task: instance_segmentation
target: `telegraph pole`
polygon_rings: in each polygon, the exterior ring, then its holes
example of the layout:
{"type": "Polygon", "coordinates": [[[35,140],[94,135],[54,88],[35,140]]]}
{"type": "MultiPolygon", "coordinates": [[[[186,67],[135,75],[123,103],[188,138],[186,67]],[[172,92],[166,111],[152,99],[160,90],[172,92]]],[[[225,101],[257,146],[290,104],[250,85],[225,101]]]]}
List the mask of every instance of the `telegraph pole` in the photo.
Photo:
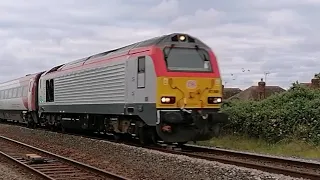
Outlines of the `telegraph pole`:
{"type": "Polygon", "coordinates": [[[267,75],[271,74],[270,73],[269,71],[265,72],[264,71],[265,78],[265,82],[267,85],[267,75]]]}

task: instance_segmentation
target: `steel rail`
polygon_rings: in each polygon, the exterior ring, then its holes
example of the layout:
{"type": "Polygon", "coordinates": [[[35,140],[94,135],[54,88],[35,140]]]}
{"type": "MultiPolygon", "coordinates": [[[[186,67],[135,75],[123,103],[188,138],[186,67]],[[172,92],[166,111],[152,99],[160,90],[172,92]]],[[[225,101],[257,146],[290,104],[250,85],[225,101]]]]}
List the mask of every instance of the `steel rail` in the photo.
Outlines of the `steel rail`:
{"type": "MultiPolygon", "coordinates": [[[[38,152],[47,156],[54,159],[70,165],[77,168],[97,175],[97,177],[102,177],[110,179],[119,180],[128,180],[130,179],[101,169],[70,159],[50,152],[41,149],[9,138],[2,136],[0,136],[0,140],[12,143],[23,148],[26,148],[33,151],[38,152]]],[[[0,147],[0,155],[4,156],[5,157],[31,171],[36,173],[40,176],[46,179],[53,180],[60,179],[60,176],[59,178],[55,178],[44,172],[41,172],[41,168],[40,170],[36,168],[35,168],[28,164],[4,152],[3,152],[0,147]]],[[[45,164],[43,165],[47,165],[49,164],[45,164]]],[[[54,170],[54,166],[53,169],[51,170],[54,170]]]]}

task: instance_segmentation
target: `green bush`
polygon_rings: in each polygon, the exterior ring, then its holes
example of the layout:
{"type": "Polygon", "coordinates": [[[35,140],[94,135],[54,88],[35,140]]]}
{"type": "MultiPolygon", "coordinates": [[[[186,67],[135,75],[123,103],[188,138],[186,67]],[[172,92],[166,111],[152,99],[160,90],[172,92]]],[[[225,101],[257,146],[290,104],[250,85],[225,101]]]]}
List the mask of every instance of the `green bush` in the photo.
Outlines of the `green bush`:
{"type": "Polygon", "coordinates": [[[255,138],[261,138],[271,143],[275,143],[282,140],[293,139],[298,139],[316,144],[320,144],[320,90],[304,87],[294,84],[292,88],[285,92],[271,96],[268,98],[261,101],[242,101],[236,100],[230,102],[221,110],[229,114],[230,123],[225,127],[226,131],[237,135],[246,135],[255,138]]]}

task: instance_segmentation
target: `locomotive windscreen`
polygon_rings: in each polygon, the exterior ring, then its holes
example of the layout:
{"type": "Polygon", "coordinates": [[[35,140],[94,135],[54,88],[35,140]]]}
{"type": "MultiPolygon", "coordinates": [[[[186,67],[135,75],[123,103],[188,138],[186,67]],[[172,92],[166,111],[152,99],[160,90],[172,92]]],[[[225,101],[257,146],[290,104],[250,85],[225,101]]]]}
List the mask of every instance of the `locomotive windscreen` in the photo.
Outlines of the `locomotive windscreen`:
{"type": "Polygon", "coordinates": [[[190,48],[166,47],[164,50],[164,55],[166,63],[168,70],[175,71],[181,71],[210,72],[212,71],[209,56],[206,50],[202,49],[190,48]]]}

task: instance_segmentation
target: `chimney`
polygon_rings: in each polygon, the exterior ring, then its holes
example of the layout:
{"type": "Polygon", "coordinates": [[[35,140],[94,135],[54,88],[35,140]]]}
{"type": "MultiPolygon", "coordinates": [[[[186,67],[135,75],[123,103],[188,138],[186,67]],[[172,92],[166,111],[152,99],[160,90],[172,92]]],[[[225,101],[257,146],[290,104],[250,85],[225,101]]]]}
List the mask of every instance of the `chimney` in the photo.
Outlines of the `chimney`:
{"type": "Polygon", "coordinates": [[[263,79],[262,77],[260,82],[258,82],[258,89],[259,99],[264,99],[265,97],[265,88],[266,84],[263,80],[263,79]]]}
{"type": "Polygon", "coordinates": [[[320,79],[316,78],[313,78],[311,81],[311,86],[314,88],[319,88],[320,86],[320,79]]]}

